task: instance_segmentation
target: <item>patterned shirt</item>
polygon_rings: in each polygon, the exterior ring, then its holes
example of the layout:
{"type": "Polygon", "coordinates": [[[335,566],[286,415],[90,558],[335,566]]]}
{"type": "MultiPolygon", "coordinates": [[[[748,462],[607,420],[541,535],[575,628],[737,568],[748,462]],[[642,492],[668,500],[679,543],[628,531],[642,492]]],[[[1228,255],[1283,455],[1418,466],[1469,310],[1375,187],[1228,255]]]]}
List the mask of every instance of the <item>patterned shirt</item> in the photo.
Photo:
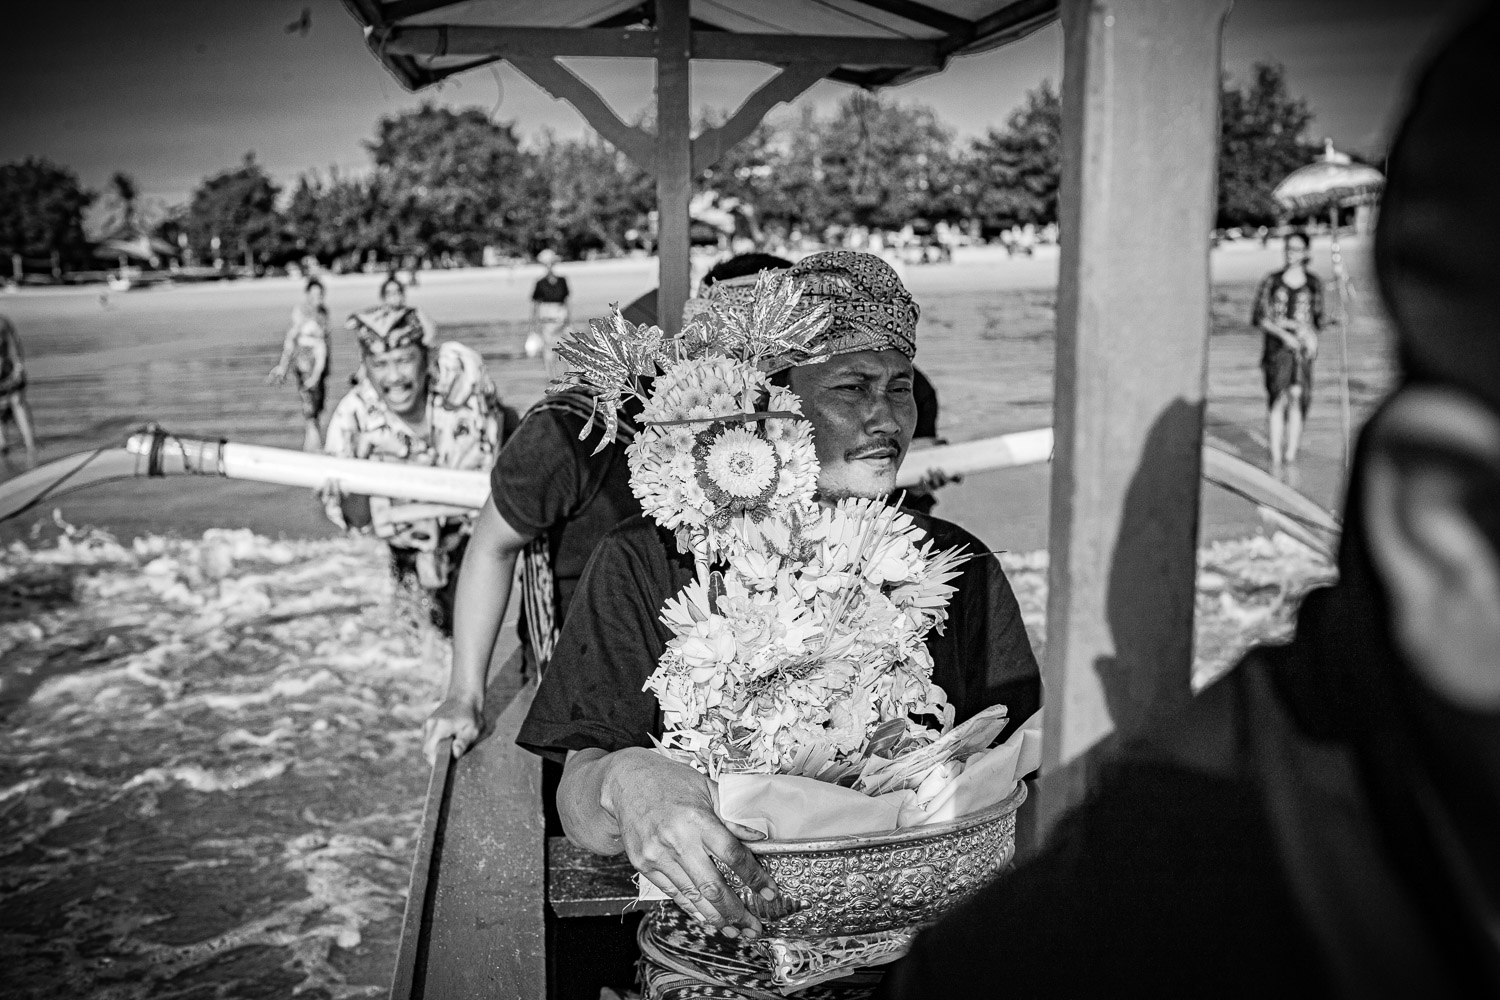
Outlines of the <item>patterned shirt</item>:
{"type": "MultiPolygon", "coordinates": [[[[502,407],[479,353],[451,340],[438,346],[435,369],[428,386],[428,434],[420,435],[388,408],[377,389],[365,378],[344,397],[331,415],[324,451],[331,456],[361,458],[451,469],[489,471],[499,451],[503,425],[502,407]]],[[[392,526],[378,514],[390,509],[391,501],[371,498],[375,533],[396,547],[432,551],[439,537],[455,529],[466,531],[473,515],[392,526]]],[[[337,526],[349,530],[336,497],[324,502],[327,515],[337,526]]]]}
{"type": "MultiPolygon", "coordinates": [[[[1325,321],[1323,284],[1312,272],[1306,272],[1306,283],[1298,289],[1286,285],[1284,268],[1267,276],[1259,286],[1250,323],[1258,329],[1264,321],[1290,322],[1303,331],[1317,332],[1323,329],[1325,321]]],[[[1265,334],[1264,354],[1269,357],[1278,351],[1289,349],[1284,341],[1270,334],[1265,334]]]]}

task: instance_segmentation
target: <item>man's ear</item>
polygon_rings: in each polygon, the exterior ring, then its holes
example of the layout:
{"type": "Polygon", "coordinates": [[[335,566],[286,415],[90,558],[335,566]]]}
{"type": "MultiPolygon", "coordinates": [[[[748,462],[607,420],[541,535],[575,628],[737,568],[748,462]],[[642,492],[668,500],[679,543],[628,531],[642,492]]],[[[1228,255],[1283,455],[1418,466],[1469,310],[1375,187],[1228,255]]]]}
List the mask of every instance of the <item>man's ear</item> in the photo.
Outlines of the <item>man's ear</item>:
{"type": "Polygon", "coordinates": [[[1457,391],[1413,386],[1402,391],[1377,417],[1362,473],[1363,515],[1373,561],[1389,597],[1392,633],[1403,658],[1431,688],[1459,706],[1477,710],[1500,710],[1500,536],[1495,507],[1500,496],[1500,419],[1489,409],[1457,391]]]}

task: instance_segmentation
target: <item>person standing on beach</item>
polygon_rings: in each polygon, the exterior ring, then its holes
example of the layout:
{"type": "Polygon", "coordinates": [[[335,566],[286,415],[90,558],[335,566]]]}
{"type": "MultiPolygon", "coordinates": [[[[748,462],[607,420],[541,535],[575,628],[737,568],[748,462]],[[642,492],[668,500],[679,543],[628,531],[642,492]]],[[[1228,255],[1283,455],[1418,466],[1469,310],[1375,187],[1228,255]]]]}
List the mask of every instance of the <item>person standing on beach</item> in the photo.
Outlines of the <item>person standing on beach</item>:
{"type": "Polygon", "coordinates": [[[543,249],[536,258],[545,268],[545,273],[533,287],[531,315],[532,335],[527,339],[526,352],[530,358],[542,353],[549,378],[554,377],[556,364],[555,345],[570,321],[570,290],[567,280],[554,273],[557,256],[551,249],[543,249]]]}
{"type": "Polygon", "coordinates": [[[392,271],[381,284],[379,293],[381,304],[379,308],[396,315],[408,313],[421,328],[424,345],[430,348],[436,344],[437,328],[435,323],[417,307],[406,305],[406,287],[396,274],[392,271]]]}
{"type": "Polygon", "coordinates": [[[4,426],[7,416],[15,422],[29,459],[34,459],[37,447],[32,416],[25,395],[27,376],[19,336],[14,326],[6,316],[0,316],[0,454],[8,453],[9,443],[5,436],[4,426]]]}
{"type": "Polygon", "coordinates": [[[1289,234],[1284,241],[1284,268],[1265,277],[1257,293],[1251,322],[1265,334],[1261,364],[1268,396],[1268,433],[1272,473],[1280,478],[1294,468],[1312,395],[1313,364],[1318,348],[1318,335],[1324,324],[1324,298],[1322,281],[1308,268],[1311,260],[1310,239],[1301,231],[1289,234]]]}
{"type": "MultiPolygon", "coordinates": [[[[365,376],[341,401],[331,415],[324,450],[327,455],[462,470],[489,470],[504,440],[505,411],[479,353],[452,340],[431,348],[415,309],[382,306],[351,315],[349,325],[359,339],[365,376]]],[[[328,518],[339,527],[356,532],[372,532],[389,544],[398,589],[410,596],[437,629],[451,633],[456,572],[470,534],[474,514],[459,508],[437,508],[345,493],[337,482],[330,482],[321,492],[328,518]]]]}
{"type": "Polygon", "coordinates": [[[283,384],[290,368],[295,367],[305,426],[303,451],[319,452],[322,438],[319,420],[325,407],[331,348],[331,332],[323,284],[316,278],[310,278],[305,285],[303,301],[294,306],[290,326],[287,330],[280,359],[267,376],[268,384],[283,384]]]}

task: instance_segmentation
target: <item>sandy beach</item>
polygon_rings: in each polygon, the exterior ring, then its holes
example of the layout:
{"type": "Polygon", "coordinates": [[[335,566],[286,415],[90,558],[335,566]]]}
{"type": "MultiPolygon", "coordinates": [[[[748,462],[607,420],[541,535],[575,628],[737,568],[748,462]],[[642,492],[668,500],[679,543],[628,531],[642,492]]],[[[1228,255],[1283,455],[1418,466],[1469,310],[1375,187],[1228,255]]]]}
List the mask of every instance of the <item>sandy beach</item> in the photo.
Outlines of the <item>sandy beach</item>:
{"type": "MultiPolygon", "coordinates": [[[[10,316],[24,337],[31,377],[29,394],[48,458],[116,442],[149,420],[180,433],[296,448],[302,432],[295,390],[264,385],[301,286],[286,278],[109,292],[97,287],[30,290],[0,297],[0,311],[10,316]]],[[[952,264],[903,265],[903,277],[923,309],[917,361],[939,389],[942,433],[955,442],[1051,424],[1056,248],[1046,247],[1029,259],[986,247],[960,250],[952,264]]],[[[67,522],[108,528],[122,538],[167,532],[193,538],[209,527],[247,527],[272,537],[330,537],[333,533],[306,492],[242,483],[175,480],[111,485],[70,496],[57,505],[67,522]]],[[[1256,281],[1279,264],[1280,249],[1243,241],[1215,250],[1208,422],[1210,436],[1248,460],[1264,465],[1264,395],[1258,363],[1262,335],[1247,325],[1256,281]]],[[[522,409],[541,396],[547,378],[540,360],[521,357],[535,267],[422,272],[408,300],[433,316],[444,336],[457,338],[482,351],[506,401],[522,409]]],[[[938,512],[972,530],[998,550],[1030,551],[1046,543],[1048,470],[1042,466],[979,476],[943,492],[938,512]]],[[[1361,240],[1345,240],[1359,294],[1348,331],[1355,426],[1391,378],[1389,352],[1361,240]]],[[[1337,506],[1341,473],[1336,337],[1328,337],[1319,360],[1317,392],[1305,440],[1301,489],[1329,508],[1337,506]]],[[[611,303],[625,303],[654,285],[654,260],[636,259],[562,265],[572,288],[575,321],[603,314],[611,303]]],[[[1204,540],[1242,535],[1259,527],[1251,507],[1212,490],[1205,494],[1204,540]]],[[[329,277],[328,303],[335,320],[375,301],[379,276],[329,277]]],[[[357,364],[357,346],[339,330],[333,354],[330,407],[357,364]]],[[[48,510],[0,525],[0,541],[48,531],[48,510]]],[[[1330,275],[1326,240],[1316,243],[1314,267],[1330,275]]],[[[22,469],[15,452],[0,461],[0,481],[22,469]]]]}

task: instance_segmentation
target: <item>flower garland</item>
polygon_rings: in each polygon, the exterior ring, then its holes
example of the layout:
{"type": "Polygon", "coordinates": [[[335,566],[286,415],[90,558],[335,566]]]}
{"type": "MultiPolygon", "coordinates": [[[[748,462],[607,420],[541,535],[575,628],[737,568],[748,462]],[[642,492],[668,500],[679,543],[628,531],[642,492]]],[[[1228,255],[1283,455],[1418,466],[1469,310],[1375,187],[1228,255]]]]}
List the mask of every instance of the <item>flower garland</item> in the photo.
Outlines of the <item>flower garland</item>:
{"type": "Polygon", "coordinates": [[[698,577],[665,604],[661,618],[674,635],[644,688],[657,696],[666,724],[658,750],[711,774],[746,772],[802,775],[862,788],[861,782],[890,786],[890,762],[932,744],[952,727],[954,710],[931,677],[933,666],[924,638],[943,623],[963,555],[936,551],[908,515],[880,500],[848,499],[831,506],[816,501],[818,467],[811,428],[794,393],[769,383],[763,369],[793,356],[799,364],[821,360],[811,344],[830,322],[825,310],[799,310],[800,290],[782,275],[763,274],[749,303],[718,303],[696,317],[674,341],[613,315],[557,349],[570,368],[560,387],[590,390],[609,433],[627,396],[641,400],[641,429],[627,449],[633,491],[647,514],[670,531],[698,563],[698,577]]]}
{"type": "Polygon", "coordinates": [[[662,618],[674,635],[645,688],[658,698],[666,722],[662,750],[713,775],[728,772],[784,773],[858,785],[863,765],[881,749],[886,757],[930,743],[951,726],[954,712],[941,688],[931,683],[932,663],[923,639],[942,624],[962,555],[935,552],[908,515],[878,500],[848,499],[824,509],[777,540],[777,531],[762,531],[759,550],[748,547],[723,570],[693,583],[666,604],[662,618]]]}

